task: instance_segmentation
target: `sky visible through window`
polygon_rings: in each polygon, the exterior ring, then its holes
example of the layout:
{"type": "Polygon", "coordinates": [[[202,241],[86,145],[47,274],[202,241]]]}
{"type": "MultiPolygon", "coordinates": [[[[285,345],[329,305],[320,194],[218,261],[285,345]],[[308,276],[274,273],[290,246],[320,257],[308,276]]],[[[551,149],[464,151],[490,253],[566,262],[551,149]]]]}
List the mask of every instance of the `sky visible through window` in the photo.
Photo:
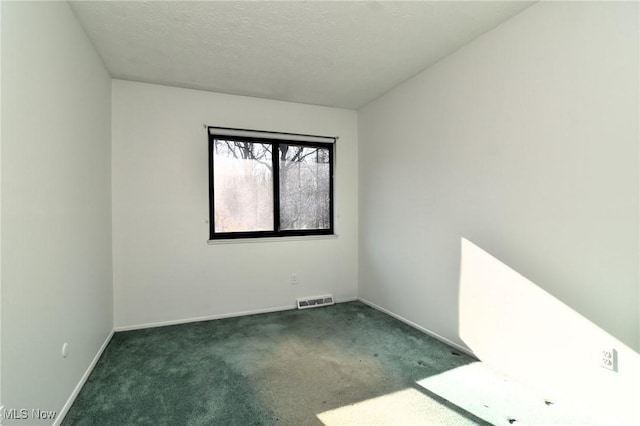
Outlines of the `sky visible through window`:
{"type": "Polygon", "coordinates": [[[308,230],[331,229],[331,205],[330,152],[329,148],[280,143],[276,144],[217,139],[214,142],[213,158],[214,162],[214,195],[215,215],[215,233],[274,231],[274,213],[276,201],[273,196],[274,192],[274,178],[272,150],[277,146],[279,176],[278,185],[280,195],[279,200],[280,230],[308,230]]]}

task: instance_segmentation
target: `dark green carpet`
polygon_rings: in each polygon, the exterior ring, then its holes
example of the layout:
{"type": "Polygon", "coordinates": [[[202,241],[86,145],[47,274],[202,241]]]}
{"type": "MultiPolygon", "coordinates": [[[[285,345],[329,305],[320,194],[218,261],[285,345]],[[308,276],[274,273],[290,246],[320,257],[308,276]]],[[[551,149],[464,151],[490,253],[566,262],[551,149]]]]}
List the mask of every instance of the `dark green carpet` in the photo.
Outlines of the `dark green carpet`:
{"type": "Polygon", "coordinates": [[[66,426],[77,425],[321,425],[318,414],[334,409],[407,389],[418,391],[464,420],[466,424],[487,424],[479,419],[417,385],[417,381],[475,361],[471,358],[404,324],[359,302],[354,302],[307,310],[294,310],[119,333],[115,334],[63,422],[66,426]]]}

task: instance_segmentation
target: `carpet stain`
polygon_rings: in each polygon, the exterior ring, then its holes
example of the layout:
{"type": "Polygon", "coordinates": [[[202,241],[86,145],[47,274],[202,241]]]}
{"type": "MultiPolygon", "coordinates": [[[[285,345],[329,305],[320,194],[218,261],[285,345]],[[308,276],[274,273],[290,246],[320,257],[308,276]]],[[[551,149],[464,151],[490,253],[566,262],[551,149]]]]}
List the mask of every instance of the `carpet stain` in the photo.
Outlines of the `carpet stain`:
{"type": "MultiPolygon", "coordinates": [[[[321,425],[318,414],[407,389],[420,389],[415,382],[475,361],[466,355],[452,352],[450,347],[391,317],[358,302],[350,302],[316,309],[287,311],[116,333],[63,421],[62,425],[155,425],[321,425]]],[[[487,424],[474,416],[460,410],[471,424],[487,424]]]]}

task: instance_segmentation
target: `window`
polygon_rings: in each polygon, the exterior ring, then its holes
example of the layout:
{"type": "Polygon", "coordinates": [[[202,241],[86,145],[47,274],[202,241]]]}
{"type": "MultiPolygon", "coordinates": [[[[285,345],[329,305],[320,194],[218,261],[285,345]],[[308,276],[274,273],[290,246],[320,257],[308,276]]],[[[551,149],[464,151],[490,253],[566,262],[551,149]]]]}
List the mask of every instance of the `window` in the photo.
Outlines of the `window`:
{"type": "Polygon", "coordinates": [[[210,233],[210,239],[254,238],[333,234],[333,188],[334,138],[316,137],[209,127],[210,233]]]}

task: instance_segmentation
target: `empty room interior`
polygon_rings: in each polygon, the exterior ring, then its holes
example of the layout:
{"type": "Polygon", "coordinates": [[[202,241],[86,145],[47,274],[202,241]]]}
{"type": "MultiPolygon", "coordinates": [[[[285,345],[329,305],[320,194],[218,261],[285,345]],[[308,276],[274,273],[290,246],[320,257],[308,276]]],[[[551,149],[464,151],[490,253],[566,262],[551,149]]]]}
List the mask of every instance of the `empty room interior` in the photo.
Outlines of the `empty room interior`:
{"type": "Polygon", "coordinates": [[[0,254],[0,424],[5,425],[384,425],[640,425],[640,14],[638,2],[426,1],[1,2],[0,254]]]}

